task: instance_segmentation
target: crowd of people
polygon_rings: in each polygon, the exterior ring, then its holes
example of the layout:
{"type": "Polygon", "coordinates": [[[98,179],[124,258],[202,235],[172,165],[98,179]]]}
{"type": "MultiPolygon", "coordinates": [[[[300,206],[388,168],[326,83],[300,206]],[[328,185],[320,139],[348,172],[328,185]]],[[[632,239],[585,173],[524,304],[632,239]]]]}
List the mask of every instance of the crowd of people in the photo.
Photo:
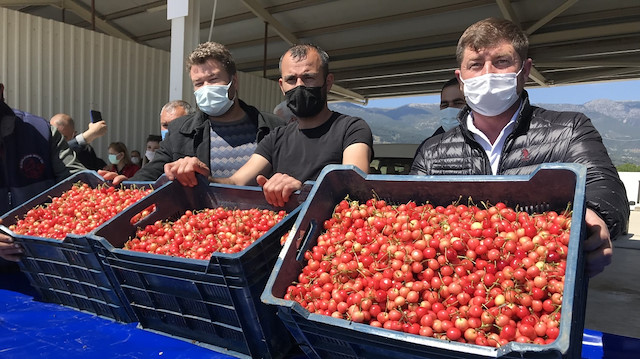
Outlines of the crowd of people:
{"type": "MultiPolygon", "coordinates": [[[[367,173],[373,156],[373,133],[363,119],[338,113],[327,108],[327,96],[334,82],[329,65],[329,55],[318,46],[307,44],[291,46],[281,57],[279,86],[286,100],[270,113],[262,112],[239,98],[239,81],[234,60],[226,47],[212,41],[198,46],[187,58],[187,70],[192,81],[197,109],[182,101],[171,101],[161,111],[161,135],[149,136],[145,153],[130,151],[120,141],[109,144],[109,163],[101,168],[89,143],[106,132],[104,123],[90,124],[87,131],[77,135],[70,116],[60,114],[51,119],[51,129],[33,116],[10,108],[2,100],[2,141],[0,145],[3,172],[20,174],[2,177],[2,192],[11,193],[11,203],[0,203],[0,214],[62,178],[84,168],[98,168],[101,175],[116,184],[125,180],[152,181],[164,174],[186,186],[193,186],[202,178],[218,183],[261,186],[268,203],[281,207],[305,181],[315,179],[327,164],[352,164],[367,173]],[[28,151],[40,151],[41,162],[38,174],[12,161],[28,151]],[[38,141],[26,144],[36,149],[22,149],[15,138],[37,135],[38,141]],[[13,132],[7,132],[5,122],[15,123],[13,132]]],[[[528,40],[526,34],[509,20],[489,18],[469,26],[458,41],[455,77],[443,85],[441,96],[441,126],[434,134],[425,134],[426,139],[417,150],[411,170],[412,175],[518,175],[531,173],[537,165],[546,162],[575,162],[587,166],[586,221],[589,235],[585,245],[588,274],[592,276],[602,271],[612,258],[611,240],[626,232],[630,215],[625,189],[596,129],[583,113],[549,111],[531,105],[524,87],[532,67],[532,59],[528,57],[528,40]]],[[[9,237],[0,235],[0,257],[18,261],[21,251],[9,237]]]]}

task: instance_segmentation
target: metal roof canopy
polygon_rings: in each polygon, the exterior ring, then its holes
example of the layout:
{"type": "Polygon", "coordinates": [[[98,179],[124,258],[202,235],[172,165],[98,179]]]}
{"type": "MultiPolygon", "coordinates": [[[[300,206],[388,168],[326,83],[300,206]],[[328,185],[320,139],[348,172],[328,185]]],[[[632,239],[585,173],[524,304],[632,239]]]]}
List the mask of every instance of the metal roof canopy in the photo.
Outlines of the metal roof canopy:
{"type": "MultiPolygon", "coordinates": [[[[366,103],[367,99],[439,93],[442,84],[451,77],[456,66],[455,53],[458,38],[470,24],[487,17],[504,17],[516,22],[530,37],[530,55],[535,67],[526,86],[531,87],[636,79],[640,79],[640,3],[636,0],[471,0],[441,0],[437,1],[415,0],[250,0],[232,1],[218,0],[212,39],[226,45],[232,52],[239,70],[276,80],[279,76],[278,60],[291,43],[314,43],[325,49],[331,58],[330,69],[335,75],[336,82],[330,99],[366,103]]],[[[95,9],[90,8],[93,0],[0,0],[1,6],[95,30],[169,51],[171,22],[166,19],[166,1],[136,0],[94,0],[95,9]]],[[[214,0],[201,0],[200,5],[200,41],[208,39],[214,0]]]]}

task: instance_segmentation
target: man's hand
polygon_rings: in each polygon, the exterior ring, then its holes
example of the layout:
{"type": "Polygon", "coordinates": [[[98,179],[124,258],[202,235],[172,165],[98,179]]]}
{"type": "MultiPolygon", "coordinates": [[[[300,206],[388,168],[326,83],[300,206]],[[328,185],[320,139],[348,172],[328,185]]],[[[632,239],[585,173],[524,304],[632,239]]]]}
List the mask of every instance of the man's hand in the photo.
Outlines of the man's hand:
{"type": "Polygon", "coordinates": [[[185,157],[164,165],[164,170],[169,180],[177,180],[184,186],[192,187],[196,186],[198,182],[196,176],[196,172],[208,177],[210,176],[210,168],[196,157],[185,157]]]}
{"type": "MultiPolygon", "coordinates": [[[[20,260],[22,256],[23,252],[22,248],[18,244],[14,243],[12,238],[5,234],[0,231],[0,257],[6,260],[16,262],[20,260]]],[[[0,219],[0,224],[2,223],[2,219],[0,219]]]]}
{"type": "Polygon", "coordinates": [[[586,209],[585,219],[587,226],[587,239],[584,244],[584,248],[586,257],[586,266],[585,270],[588,276],[592,277],[602,272],[606,266],[611,263],[613,253],[612,248],[612,244],[609,231],[605,222],[597,213],[590,209],[586,209]]]}
{"type": "Polygon", "coordinates": [[[263,188],[263,192],[268,203],[277,207],[283,207],[286,202],[288,201],[291,194],[302,187],[302,182],[286,174],[276,173],[269,179],[262,175],[258,175],[256,178],[257,183],[263,188]]]}
{"type": "Polygon", "coordinates": [[[107,126],[105,121],[100,121],[95,123],[90,122],[89,127],[82,135],[86,142],[90,143],[94,140],[106,134],[107,132],[107,126]]]}
{"type": "Polygon", "coordinates": [[[123,175],[119,175],[117,172],[113,172],[104,170],[97,170],[98,174],[104,178],[106,181],[111,180],[113,184],[113,185],[117,185],[124,181],[125,181],[129,178],[123,175]]]}

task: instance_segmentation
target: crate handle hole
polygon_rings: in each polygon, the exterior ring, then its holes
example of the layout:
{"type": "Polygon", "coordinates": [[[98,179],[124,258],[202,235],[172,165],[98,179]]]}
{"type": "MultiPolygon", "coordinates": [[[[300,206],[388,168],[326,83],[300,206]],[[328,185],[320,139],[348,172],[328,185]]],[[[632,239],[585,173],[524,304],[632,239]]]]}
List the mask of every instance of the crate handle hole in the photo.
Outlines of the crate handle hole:
{"type": "Polygon", "coordinates": [[[304,259],[304,254],[311,246],[311,238],[317,238],[316,233],[318,229],[317,220],[315,219],[311,219],[309,224],[309,228],[301,239],[297,251],[296,260],[299,262],[304,259]]]}
{"type": "Polygon", "coordinates": [[[143,219],[157,211],[156,210],[156,205],[152,204],[133,216],[132,217],[130,221],[131,224],[135,226],[139,224],[143,219]]]}

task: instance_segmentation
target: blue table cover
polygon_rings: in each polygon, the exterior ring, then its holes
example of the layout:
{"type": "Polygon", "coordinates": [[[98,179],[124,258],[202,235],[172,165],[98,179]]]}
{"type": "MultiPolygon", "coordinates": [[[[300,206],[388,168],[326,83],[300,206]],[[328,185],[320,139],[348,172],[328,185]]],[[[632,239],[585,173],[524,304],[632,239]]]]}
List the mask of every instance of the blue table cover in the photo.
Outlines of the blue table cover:
{"type": "MultiPolygon", "coordinates": [[[[0,274],[0,358],[6,359],[41,358],[105,358],[114,359],[163,358],[180,359],[185,358],[220,359],[233,357],[218,351],[165,335],[159,334],[138,328],[136,323],[124,324],[56,304],[40,302],[34,299],[35,293],[25,282],[19,273],[0,274]]],[[[586,329],[583,338],[582,358],[589,359],[620,358],[640,358],[640,339],[632,338],[586,329]]],[[[302,355],[294,355],[297,359],[302,355]]]]}

